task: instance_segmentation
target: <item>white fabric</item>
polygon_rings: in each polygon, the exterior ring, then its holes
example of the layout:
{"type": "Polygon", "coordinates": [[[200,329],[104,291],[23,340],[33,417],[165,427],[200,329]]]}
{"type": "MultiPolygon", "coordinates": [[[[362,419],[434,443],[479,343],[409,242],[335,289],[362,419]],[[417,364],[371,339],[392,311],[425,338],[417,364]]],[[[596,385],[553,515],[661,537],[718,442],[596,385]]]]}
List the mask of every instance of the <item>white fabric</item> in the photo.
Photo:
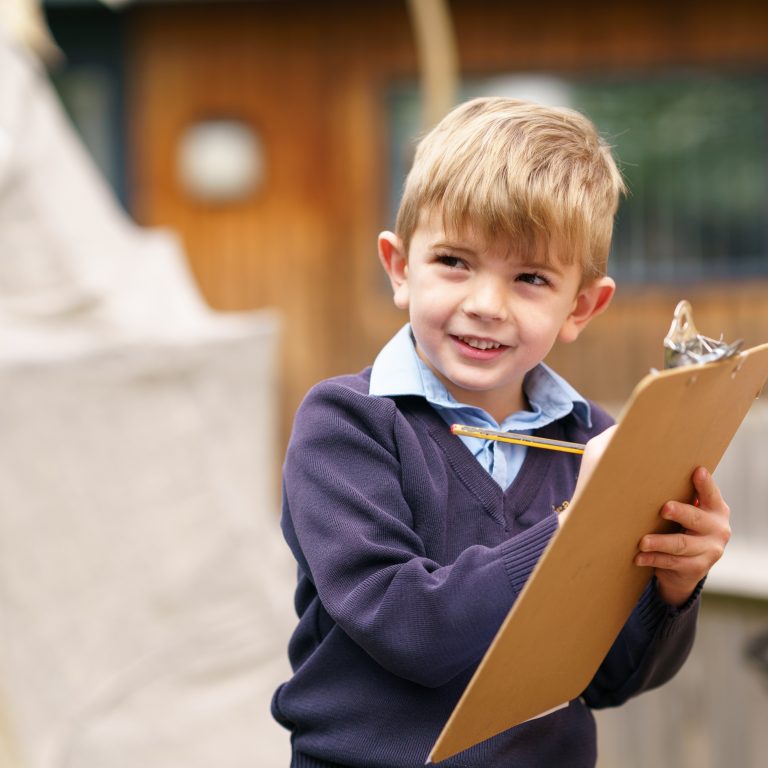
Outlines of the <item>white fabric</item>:
{"type": "Polygon", "coordinates": [[[274,688],[289,676],[286,646],[295,618],[292,611],[294,568],[277,526],[276,353],[279,319],[267,312],[224,317],[205,308],[173,236],[139,229],[122,214],[68,125],[41,69],[0,38],[0,490],[0,760],[14,759],[23,768],[277,768],[289,762],[288,734],[270,719],[269,703],[274,688]]]}
{"type": "Polygon", "coordinates": [[[45,363],[0,366],[3,396],[0,400],[0,608],[0,680],[25,768],[105,768],[286,766],[287,734],[271,721],[268,710],[272,689],[288,676],[285,645],[294,619],[291,614],[293,571],[278,531],[275,495],[274,424],[263,416],[274,400],[273,331],[265,317],[264,327],[225,342],[128,347],[45,363]]]}
{"type": "Polygon", "coordinates": [[[32,354],[40,348],[44,356],[130,339],[189,335],[208,327],[210,314],[199,295],[184,262],[174,235],[168,231],[140,229],[125,216],[71,127],[44,72],[32,58],[7,41],[0,28],[0,354],[32,354]],[[55,351],[48,335],[53,332],[57,340],[55,351]]]}

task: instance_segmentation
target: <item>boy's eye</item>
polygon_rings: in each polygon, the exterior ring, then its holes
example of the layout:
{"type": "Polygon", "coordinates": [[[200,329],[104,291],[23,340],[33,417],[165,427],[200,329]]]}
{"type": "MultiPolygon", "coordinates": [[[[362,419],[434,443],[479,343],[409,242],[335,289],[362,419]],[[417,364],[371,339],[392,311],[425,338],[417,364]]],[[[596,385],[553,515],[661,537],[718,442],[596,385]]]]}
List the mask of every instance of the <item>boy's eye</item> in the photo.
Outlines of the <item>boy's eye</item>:
{"type": "Polygon", "coordinates": [[[527,283],[532,285],[543,286],[550,285],[550,280],[542,274],[535,272],[530,273],[523,273],[517,276],[518,281],[527,283]]]}
{"type": "Polygon", "coordinates": [[[450,255],[444,254],[436,256],[436,261],[440,264],[452,269],[461,269],[467,266],[463,259],[450,255]]]}

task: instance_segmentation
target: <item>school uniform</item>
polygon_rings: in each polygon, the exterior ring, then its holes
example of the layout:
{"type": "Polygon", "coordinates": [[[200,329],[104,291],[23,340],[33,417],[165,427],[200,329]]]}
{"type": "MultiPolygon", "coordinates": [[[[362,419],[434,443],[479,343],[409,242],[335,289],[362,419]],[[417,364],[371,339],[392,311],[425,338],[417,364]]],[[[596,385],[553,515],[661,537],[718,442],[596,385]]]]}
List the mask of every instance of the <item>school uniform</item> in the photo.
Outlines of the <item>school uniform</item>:
{"type": "MultiPolygon", "coordinates": [[[[275,692],[272,715],[292,732],[293,768],[413,768],[423,765],[437,736],[558,525],[558,511],[573,495],[581,457],[534,449],[510,452],[497,442],[492,452],[451,434],[448,424],[458,416],[479,425],[523,429],[544,437],[583,443],[613,423],[600,407],[584,399],[544,365],[527,376],[525,389],[531,410],[496,424],[488,414],[454,401],[416,355],[407,325],[379,355],[372,369],[324,381],[312,389],[298,410],[284,468],[283,532],[299,566],[295,604],[300,620],[288,648],[294,675],[275,692]]],[[[596,732],[591,709],[621,704],[631,696],[670,680],[685,660],[693,642],[700,587],[684,606],[674,609],[661,601],[651,581],[588,688],[566,707],[506,731],[439,764],[451,768],[489,768],[567,765],[571,768],[591,768],[596,763],[596,732]]]]}

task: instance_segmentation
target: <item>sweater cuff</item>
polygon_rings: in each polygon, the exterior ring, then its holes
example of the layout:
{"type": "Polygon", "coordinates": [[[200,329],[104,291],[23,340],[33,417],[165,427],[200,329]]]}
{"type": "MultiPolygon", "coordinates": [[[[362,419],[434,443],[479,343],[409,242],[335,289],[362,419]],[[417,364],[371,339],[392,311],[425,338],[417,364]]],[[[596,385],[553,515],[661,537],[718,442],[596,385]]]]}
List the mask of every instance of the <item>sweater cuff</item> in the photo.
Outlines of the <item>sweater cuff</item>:
{"type": "Polygon", "coordinates": [[[663,622],[668,625],[665,631],[667,635],[674,625],[677,619],[686,615],[698,605],[699,599],[704,583],[704,579],[698,583],[689,599],[681,606],[672,606],[664,602],[659,595],[656,585],[656,579],[654,575],[644,591],[638,603],[638,614],[644,626],[649,632],[654,632],[663,622]]]}
{"type": "Polygon", "coordinates": [[[558,527],[558,515],[552,514],[530,528],[508,540],[502,546],[502,560],[506,573],[515,595],[519,594],[525,584],[547,545],[558,527]]]}

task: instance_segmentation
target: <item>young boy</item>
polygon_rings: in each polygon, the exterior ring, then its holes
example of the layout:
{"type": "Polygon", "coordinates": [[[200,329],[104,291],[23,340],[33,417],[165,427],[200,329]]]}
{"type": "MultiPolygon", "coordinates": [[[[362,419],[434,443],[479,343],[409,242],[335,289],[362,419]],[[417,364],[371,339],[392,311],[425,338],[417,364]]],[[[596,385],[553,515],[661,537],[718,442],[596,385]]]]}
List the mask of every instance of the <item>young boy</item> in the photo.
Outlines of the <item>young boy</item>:
{"type": "MultiPolygon", "coordinates": [[[[274,694],[273,715],[292,732],[293,768],[412,768],[423,765],[433,743],[558,524],[558,513],[597,461],[608,439],[605,433],[590,442],[581,465],[576,456],[451,435],[449,423],[462,422],[584,443],[606,430],[612,420],[541,362],[556,341],[573,342],[593,317],[607,309],[615,284],[605,273],[613,221],[623,183],[609,151],[589,121],[578,113],[499,98],[473,100],[457,108],[421,141],[405,189],[394,233],[379,236],[379,253],[399,307],[408,310],[410,321],[380,352],[372,368],[317,384],[299,409],[285,463],[283,531],[300,567],[295,606],[300,620],[288,650],[295,675],[274,694]]],[[[680,533],[643,537],[635,563],[655,569],[649,585],[587,690],[565,708],[509,730],[441,764],[461,767],[594,766],[596,759],[593,708],[615,705],[674,676],[692,644],[701,582],[729,539],[728,510],[709,474],[701,468],[693,475],[699,506],[669,502],[661,514],[680,524],[680,533]]]]}

